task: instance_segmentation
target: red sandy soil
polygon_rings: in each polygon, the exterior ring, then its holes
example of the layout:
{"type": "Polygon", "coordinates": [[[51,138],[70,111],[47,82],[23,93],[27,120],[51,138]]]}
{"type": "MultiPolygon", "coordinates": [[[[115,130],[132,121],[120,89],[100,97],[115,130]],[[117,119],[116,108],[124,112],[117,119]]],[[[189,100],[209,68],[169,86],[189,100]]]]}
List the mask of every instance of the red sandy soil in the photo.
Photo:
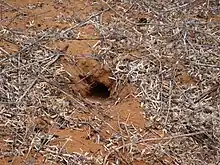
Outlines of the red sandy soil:
{"type": "MultiPolygon", "coordinates": [[[[65,1],[64,4],[56,4],[49,0],[42,1],[36,0],[8,0],[7,3],[16,8],[17,12],[12,11],[8,12],[1,12],[1,24],[6,27],[26,31],[31,25],[33,29],[40,30],[51,27],[62,28],[75,26],[69,23],[65,22],[56,23],[55,21],[58,15],[63,16],[74,15],[80,19],[85,19],[91,11],[99,11],[103,6],[101,5],[91,6],[89,1],[77,0],[65,1]],[[25,7],[29,4],[38,4],[38,8],[31,10],[25,7]],[[19,13],[26,13],[26,16],[19,17],[19,13]]],[[[88,84],[83,82],[77,83],[81,81],[81,76],[85,76],[90,70],[92,77],[91,81],[95,80],[105,84],[109,88],[113,87],[113,82],[109,79],[110,73],[106,66],[102,66],[95,60],[86,55],[93,53],[91,47],[99,40],[72,40],[70,41],[50,41],[49,46],[53,49],[59,49],[61,50],[67,48],[65,57],[60,61],[64,68],[71,76],[71,78],[76,84],[69,87],[75,92],[79,92],[84,97],[88,95],[88,84]],[[69,61],[73,56],[78,60],[76,67],[73,67],[69,61]]],[[[125,97],[133,92],[135,88],[129,85],[124,88],[120,94],[121,102],[115,106],[112,101],[98,100],[104,109],[109,109],[108,114],[112,118],[107,122],[112,126],[105,125],[101,133],[103,137],[108,138],[112,132],[118,130],[118,119],[129,124],[133,124],[139,128],[144,128],[145,122],[142,110],[138,99],[129,98],[125,99],[125,97]]],[[[60,130],[55,128],[49,129],[48,123],[42,119],[38,119],[35,121],[41,129],[59,136],[59,139],[54,140],[53,143],[59,144],[61,147],[66,142],[65,137],[71,138],[70,139],[65,146],[66,151],[71,152],[85,152],[94,153],[103,152],[103,146],[92,141],[87,138],[89,131],[87,127],[86,127],[81,130],[76,130],[66,129],[60,130]]],[[[79,29],[80,34],[79,38],[99,38],[98,33],[92,25],[88,25],[79,29]]],[[[13,161],[12,165],[17,165],[22,164],[22,161],[30,159],[25,156],[21,157],[11,157],[0,159],[2,165],[6,165],[13,161]]],[[[8,53],[13,53],[19,50],[19,47],[9,42],[1,41],[0,46],[4,48],[8,53]]],[[[107,23],[111,20],[111,12],[107,12],[103,14],[103,21],[107,23]]],[[[37,155],[35,164],[41,164],[43,160],[43,156],[37,155]]],[[[78,117],[84,119],[89,119],[91,118],[90,114],[79,114],[78,117]]],[[[97,101],[91,98],[89,100],[97,101]]],[[[140,162],[139,164],[145,164],[140,162]]],[[[29,154],[33,155],[34,153],[29,154]]]]}
{"type": "MultiPolygon", "coordinates": [[[[107,139],[114,131],[118,131],[118,121],[127,123],[128,124],[132,124],[139,129],[144,129],[146,123],[140,103],[140,100],[131,96],[135,91],[135,86],[127,85],[123,88],[119,94],[120,101],[116,105],[115,103],[113,94],[109,97],[113,100],[96,100],[89,96],[89,89],[88,82],[81,80],[87,76],[91,78],[88,80],[90,84],[94,81],[101,82],[111,89],[115,84],[109,78],[111,75],[107,66],[102,65],[96,60],[88,55],[93,53],[93,52],[91,47],[98,42],[99,35],[95,28],[91,24],[78,29],[80,33],[78,38],[97,38],[97,40],[79,40],[57,41],[52,41],[47,45],[53,49],[57,49],[61,50],[66,49],[66,55],[62,58],[60,62],[64,69],[64,70],[68,72],[74,85],[69,85],[69,89],[76,93],[80,93],[81,97],[87,97],[93,102],[97,101],[101,103],[102,110],[109,116],[112,116],[107,120],[108,124],[104,125],[100,135],[107,139]],[[76,60],[76,64],[73,68],[71,62],[72,57],[76,60]]],[[[80,20],[85,19],[89,13],[100,10],[105,4],[91,6],[89,0],[72,0],[66,1],[62,4],[56,4],[51,0],[46,0],[42,1],[36,0],[7,0],[7,3],[16,8],[17,12],[12,11],[8,12],[1,12],[1,24],[10,28],[26,30],[32,26],[33,29],[40,30],[51,27],[61,28],[72,27],[75,25],[62,21],[58,23],[56,22],[57,16],[66,16],[73,15],[80,20]],[[38,4],[38,8],[31,10],[25,7],[27,4],[38,4]],[[25,13],[28,15],[20,17],[18,13],[25,13]]],[[[56,128],[49,129],[48,124],[45,120],[39,119],[36,121],[41,129],[59,136],[59,139],[54,140],[53,143],[63,146],[66,141],[67,136],[70,140],[65,145],[65,149],[69,152],[88,152],[94,154],[105,151],[102,145],[96,143],[90,139],[88,139],[89,129],[88,127],[84,127],[80,130],[76,130],[66,129],[60,130],[56,128]]],[[[4,48],[7,52],[12,53],[18,51],[19,47],[9,42],[1,41],[0,46],[4,48]]],[[[2,165],[7,165],[13,159],[13,165],[19,165],[23,160],[28,159],[24,157],[6,158],[0,160],[2,165]]],[[[180,83],[187,83],[191,84],[196,82],[183,71],[178,77],[180,83]]],[[[103,14],[103,20],[106,24],[111,21],[112,12],[108,11],[103,14]]],[[[91,120],[91,114],[82,114],[78,113],[78,118],[91,120]]],[[[36,164],[41,164],[43,159],[42,155],[37,155],[36,164]]],[[[134,162],[135,165],[144,165],[144,162],[134,162]]],[[[212,18],[211,21],[219,21],[220,18],[212,18]]],[[[93,112],[98,114],[100,118],[105,118],[98,112],[93,112]]],[[[158,131],[159,136],[162,132],[158,131]]],[[[0,138],[0,144],[3,145],[0,138]]]]}

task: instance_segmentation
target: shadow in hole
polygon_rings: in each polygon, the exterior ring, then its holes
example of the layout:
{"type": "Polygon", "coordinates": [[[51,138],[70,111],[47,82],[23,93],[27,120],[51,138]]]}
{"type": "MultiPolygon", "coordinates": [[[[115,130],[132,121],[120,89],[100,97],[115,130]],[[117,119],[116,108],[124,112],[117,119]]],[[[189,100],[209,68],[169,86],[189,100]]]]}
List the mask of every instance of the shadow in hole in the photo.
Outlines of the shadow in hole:
{"type": "Polygon", "coordinates": [[[108,88],[108,86],[107,88],[104,84],[100,83],[98,83],[98,82],[94,84],[90,89],[90,96],[91,96],[99,98],[108,98],[110,96],[110,92],[108,88]]]}

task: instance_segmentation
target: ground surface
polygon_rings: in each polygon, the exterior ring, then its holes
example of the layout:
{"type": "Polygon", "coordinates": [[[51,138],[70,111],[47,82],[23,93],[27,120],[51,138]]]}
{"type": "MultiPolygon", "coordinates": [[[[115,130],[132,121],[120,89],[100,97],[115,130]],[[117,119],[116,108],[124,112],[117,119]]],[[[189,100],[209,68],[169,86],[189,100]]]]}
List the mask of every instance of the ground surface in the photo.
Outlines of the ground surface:
{"type": "Polygon", "coordinates": [[[0,157],[2,164],[105,164],[131,164],[135,165],[150,164],[215,164],[219,162],[220,112],[219,84],[220,76],[220,37],[219,33],[220,7],[217,1],[171,2],[118,1],[70,0],[10,0],[4,1],[0,0],[1,7],[0,16],[1,23],[0,62],[1,67],[0,80],[0,157]]]}

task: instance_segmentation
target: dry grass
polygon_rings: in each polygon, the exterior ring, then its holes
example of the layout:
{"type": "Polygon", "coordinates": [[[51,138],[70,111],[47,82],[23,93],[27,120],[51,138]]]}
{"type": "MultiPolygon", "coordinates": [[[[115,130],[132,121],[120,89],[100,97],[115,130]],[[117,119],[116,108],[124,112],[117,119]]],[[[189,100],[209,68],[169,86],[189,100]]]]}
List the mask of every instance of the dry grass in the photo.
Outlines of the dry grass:
{"type": "MultiPolygon", "coordinates": [[[[33,151],[45,155],[46,160],[56,161],[62,164],[90,164],[94,163],[107,164],[111,159],[115,163],[130,164],[134,160],[143,160],[147,162],[166,156],[174,164],[207,164],[212,163],[217,164],[220,160],[220,95],[220,29],[219,22],[212,22],[211,18],[218,14],[220,9],[218,1],[161,1],[156,2],[140,0],[120,1],[112,0],[107,2],[103,1],[106,5],[104,12],[92,13],[90,17],[72,28],[57,30],[53,28],[41,31],[34,31],[30,30],[26,33],[3,27],[0,32],[1,39],[19,46],[20,50],[13,54],[11,54],[1,48],[2,55],[0,61],[0,128],[2,136],[8,137],[5,141],[10,147],[6,150],[0,150],[0,157],[9,156],[24,155],[33,151]],[[135,97],[141,98],[143,107],[148,120],[146,124],[148,131],[140,130],[125,123],[119,123],[120,132],[106,141],[104,145],[109,154],[95,157],[89,155],[76,153],[69,154],[62,149],[49,143],[53,136],[42,131],[33,121],[44,116],[53,119],[53,123],[61,127],[69,127],[74,128],[78,127],[77,122],[70,118],[73,109],[77,110],[85,107],[86,103],[80,98],[75,97],[67,101],[63,97],[68,94],[62,86],[62,82],[66,80],[57,60],[64,55],[64,51],[51,49],[45,45],[49,41],[65,39],[76,39],[77,35],[75,29],[90,22],[98,29],[102,37],[99,43],[92,48],[98,53],[94,56],[111,68],[113,75],[112,79],[116,80],[115,96],[119,86],[128,82],[135,85],[137,89],[135,97]],[[146,139],[146,134],[156,129],[162,129],[166,137],[146,139]],[[111,11],[113,19],[110,23],[103,23],[100,16],[106,11],[111,11]],[[148,17],[138,18],[134,16],[145,13],[149,13],[148,17]],[[130,160],[120,152],[127,150],[129,154],[130,160]],[[192,79],[188,82],[184,81],[183,73],[192,79]],[[136,145],[140,144],[145,145],[145,149],[140,150],[136,145]],[[72,127],[70,123],[75,123],[72,127]],[[149,144],[150,140],[154,143],[149,144]]],[[[159,161],[160,164],[169,164],[168,160],[159,161]]],[[[94,127],[99,127],[99,119],[94,127]]]]}
{"type": "MultiPolygon", "coordinates": [[[[136,85],[138,89],[136,97],[142,97],[142,104],[151,123],[148,127],[155,127],[162,128],[171,136],[200,132],[200,134],[189,137],[174,139],[160,145],[160,148],[154,148],[160,153],[165,153],[170,156],[176,158],[175,163],[186,164],[196,164],[215,163],[219,161],[219,104],[220,100],[219,93],[220,64],[219,47],[219,22],[211,22],[210,16],[205,14],[212,12],[213,15],[217,14],[218,6],[217,2],[212,1],[200,2],[187,2],[176,1],[171,3],[163,1],[159,3],[142,1],[138,2],[134,1],[129,4],[131,9],[125,8],[120,11],[115,11],[116,15],[114,23],[105,26],[101,26],[101,33],[105,36],[116,35],[125,38],[118,41],[114,40],[105,40],[105,46],[100,47],[101,51],[99,55],[104,59],[113,58],[114,63],[108,64],[112,66],[114,75],[119,84],[128,81],[136,85]],[[147,12],[152,14],[151,18],[146,18],[146,24],[137,26],[139,24],[137,19],[132,19],[132,14],[134,15],[139,12],[147,12]],[[185,72],[196,80],[196,84],[178,83],[178,77],[182,72],[185,72]],[[131,60],[125,56],[131,54],[137,50],[138,58],[131,60]],[[203,19],[198,18],[200,14],[204,14],[203,19]],[[121,12],[128,10],[130,12],[121,12]]],[[[111,5],[117,3],[117,7],[123,4],[116,1],[108,4],[111,5]]]]}

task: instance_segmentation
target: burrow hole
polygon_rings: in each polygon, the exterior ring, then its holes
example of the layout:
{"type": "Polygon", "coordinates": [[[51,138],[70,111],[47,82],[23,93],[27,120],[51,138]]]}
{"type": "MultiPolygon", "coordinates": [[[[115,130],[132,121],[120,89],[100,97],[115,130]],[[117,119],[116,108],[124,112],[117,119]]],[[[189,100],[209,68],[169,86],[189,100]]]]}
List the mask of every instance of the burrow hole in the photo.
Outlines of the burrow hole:
{"type": "Polygon", "coordinates": [[[91,97],[100,98],[106,99],[107,98],[110,96],[110,91],[108,87],[102,83],[98,82],[95,82],[90,88],[89,92],[91,97]]]}

